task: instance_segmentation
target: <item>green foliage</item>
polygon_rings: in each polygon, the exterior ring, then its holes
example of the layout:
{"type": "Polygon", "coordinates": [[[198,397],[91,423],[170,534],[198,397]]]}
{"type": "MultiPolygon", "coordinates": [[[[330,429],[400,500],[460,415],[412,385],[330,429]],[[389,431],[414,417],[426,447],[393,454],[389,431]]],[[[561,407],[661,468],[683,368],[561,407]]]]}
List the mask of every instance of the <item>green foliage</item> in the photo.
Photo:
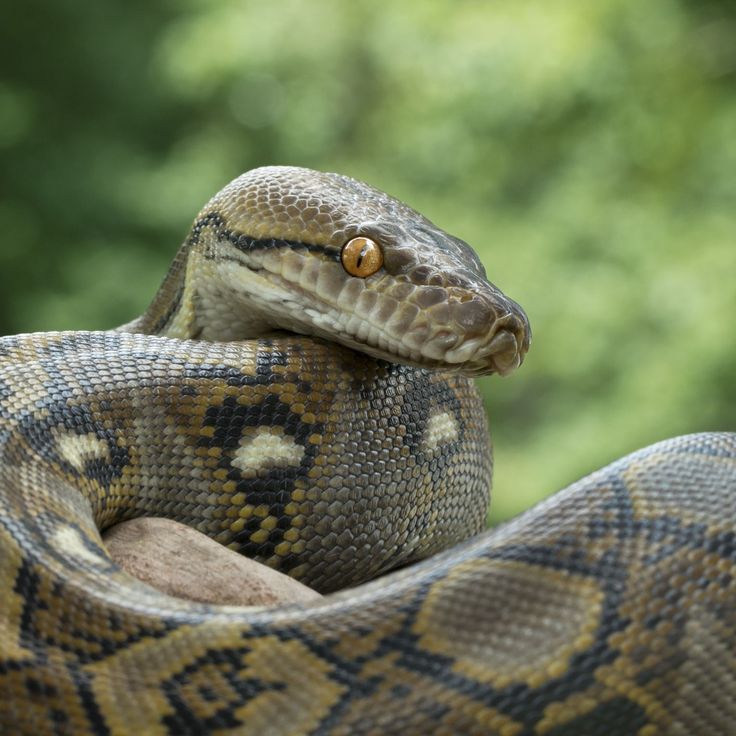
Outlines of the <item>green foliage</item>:
{"type": "Polygon", "coordinates": [[[417,0],[377,6],[373,2],[214,0],[175,3],[39,2],[16,3],[0,30],[0,56],[8,73],[0,84],[0,234],[0,334],[45,329],[103,328],[126,321],[146,307],[192,217],[212,193],[243,170],[266,163],[288,163],[353,174],[402,198],[478,249],[491,279],[526,307],[535,332],[527,364],[511,378],[482,381],[496,439],[495,519],[503,518],[624,452],[673,434],[710,429],[736,429],[736,341],[733,336],[736,289],[736,11],[730,3],[665,0],[561,0],[485,3],[466,0],[417,0]]]}

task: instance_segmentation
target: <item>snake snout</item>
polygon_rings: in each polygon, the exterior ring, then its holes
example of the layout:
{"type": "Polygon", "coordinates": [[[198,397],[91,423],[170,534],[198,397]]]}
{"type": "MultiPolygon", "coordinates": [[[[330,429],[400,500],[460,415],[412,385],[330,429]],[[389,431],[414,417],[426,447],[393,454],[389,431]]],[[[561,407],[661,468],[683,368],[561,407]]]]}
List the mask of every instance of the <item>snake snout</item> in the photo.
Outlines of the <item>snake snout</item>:
{"type": "Polygon", "coordinates": [[[507,375],[521,364],[529,347],[530,341],[530,329],[527,317],[519,305],[505,298],[501,303],[490,302],[480,298],[475,298],[457,305],[453,313],[458,327],[464,331],[465,336],[456,347],[446,352],[445,359],[447,363],[454,364],[464,372],[476,375],[492,373],[507,375]]]}
{"type": "Polygon", "coordinates": [[[499,328],[488,344],[484,352],[492,362],[495,371],[501,375],[506,375],[521,365],[529,346],[529,329],[517,318],[513,318],[511,326],[499,328]]]}

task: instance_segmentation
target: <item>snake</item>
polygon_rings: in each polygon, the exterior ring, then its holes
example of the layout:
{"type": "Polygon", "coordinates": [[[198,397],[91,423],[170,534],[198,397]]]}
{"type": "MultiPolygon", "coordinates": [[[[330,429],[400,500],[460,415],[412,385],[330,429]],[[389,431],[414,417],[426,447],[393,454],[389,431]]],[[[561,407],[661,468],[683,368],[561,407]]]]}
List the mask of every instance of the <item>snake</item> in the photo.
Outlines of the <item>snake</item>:
{"type": "Polygon", "coordinates": [[[475,734],[572,736],[734,734],[736,725],[736,433],[709,432],[668,439],[615,461],[495,529],[485,529],[492,468],[488,423],[474,377],[510,373],[522,363],[530,344],[529,320],[521,307],[490,282],[475,251],[399,200],[350,177],[293,167],[259,167],[232,181],[201,210],[147,311],[115,330],[33,333],[0,338],[0,732],[10,734],[475,734]],[[292,576],[326,595],[319,600],[278,606],[243,607],[188,601],[159,592],[114,564],[100,531],[139,516],[167,517],[191,526],[230,548],[292,576]]]}

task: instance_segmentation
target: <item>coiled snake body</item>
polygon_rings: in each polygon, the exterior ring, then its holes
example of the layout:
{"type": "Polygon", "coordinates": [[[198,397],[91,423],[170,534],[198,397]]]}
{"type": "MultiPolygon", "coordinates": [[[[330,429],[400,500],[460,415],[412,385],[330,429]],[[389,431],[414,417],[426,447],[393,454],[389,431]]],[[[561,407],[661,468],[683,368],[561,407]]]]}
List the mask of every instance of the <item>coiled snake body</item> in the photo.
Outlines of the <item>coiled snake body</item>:
{"type": "Polygon", "coordinates": [[[211,733],[298,734],[723,734],[736,732],[736,434],[702,434],[666,441],[630,456],[561,492],[498,530],[480,534],[485,521],[491,466],[484,414],[470,376],[514,369],[528,348],[529,330],[523,310],[489,284],[474,252],[403,204],[351,178],[277,166],[249,172],[224,189],[204,208],[147,313],[115,332],[33,334],[0,339],[0,733],[188,734],[211,733]],[[170,516],[326,592],[357,585],[313,603],[268,610],[212,606],[167,597],[119,570],[106,553],[98,530],[139,515],[170,516]],[[362,585],[397,566],[406,568],[362,585]]]}

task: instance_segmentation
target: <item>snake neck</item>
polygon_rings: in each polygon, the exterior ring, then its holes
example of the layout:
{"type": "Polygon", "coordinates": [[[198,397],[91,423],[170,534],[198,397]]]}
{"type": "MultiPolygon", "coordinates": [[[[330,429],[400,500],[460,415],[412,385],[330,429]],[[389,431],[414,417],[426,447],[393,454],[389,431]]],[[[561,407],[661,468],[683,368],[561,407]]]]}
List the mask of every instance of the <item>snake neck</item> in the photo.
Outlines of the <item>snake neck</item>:
{"type": "Polygon", "coordinates": [[[146,311],[138,318],[118,328],[119,331],[155,335],[181,339],[196,339],[222,342],[255,338],[273,334],[276,328],[266,315],[254,307],[247,293],[230,291],[215,274],[213,265],[203,252],[187,240],[179,249],[160,287],[146,311]]]}
{"type": "Polygon", "coordinates": [[[184,339],[196,337],[196,321],[193,305],[193,291],[186,278],[191,248],[191,244],[187,240],[179,249],[161,285],[146,311],[136,319],[119,327],[116,331],[157,335],[168,335],[170,330],[174,328],[181,331],[180,337],[184,339]]]}

